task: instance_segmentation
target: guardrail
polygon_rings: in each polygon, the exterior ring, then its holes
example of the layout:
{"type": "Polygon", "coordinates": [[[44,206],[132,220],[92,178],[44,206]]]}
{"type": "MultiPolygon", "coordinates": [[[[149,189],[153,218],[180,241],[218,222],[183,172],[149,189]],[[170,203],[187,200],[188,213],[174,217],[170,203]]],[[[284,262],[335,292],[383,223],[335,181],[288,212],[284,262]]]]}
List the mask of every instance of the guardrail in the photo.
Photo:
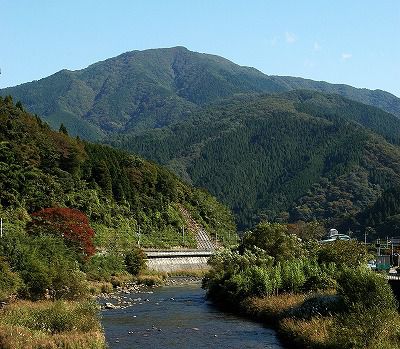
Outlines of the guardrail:
{"type": "Polygon", "coordinates": [[[173,251],[169,250],[162,251],[158,250],[145,250],[144,252],[146,255],[148,259],[155,258],[164,258],[185,257],[208,257],[214,254],[214,250],[177,250],[173,251]]]}
{"type": "Polygon", "coordinates": [[[387,277],[386,278],[389,280],[400,280],[400,275],[393,275],[389,274],[385,276],[387,277]]]}

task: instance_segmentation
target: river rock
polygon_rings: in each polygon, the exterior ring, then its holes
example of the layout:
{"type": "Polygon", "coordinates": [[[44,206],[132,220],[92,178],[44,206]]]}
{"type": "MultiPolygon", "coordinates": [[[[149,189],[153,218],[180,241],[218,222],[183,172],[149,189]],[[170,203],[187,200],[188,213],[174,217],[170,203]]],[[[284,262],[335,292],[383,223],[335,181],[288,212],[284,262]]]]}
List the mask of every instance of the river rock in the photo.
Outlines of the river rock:
{"type": "Polygon", "coordinates": [[[107,302],[104,304],[104,308],[107,309],[117,309],[120,307],[118,306],[117,306],[111,303],[107,302]]]}

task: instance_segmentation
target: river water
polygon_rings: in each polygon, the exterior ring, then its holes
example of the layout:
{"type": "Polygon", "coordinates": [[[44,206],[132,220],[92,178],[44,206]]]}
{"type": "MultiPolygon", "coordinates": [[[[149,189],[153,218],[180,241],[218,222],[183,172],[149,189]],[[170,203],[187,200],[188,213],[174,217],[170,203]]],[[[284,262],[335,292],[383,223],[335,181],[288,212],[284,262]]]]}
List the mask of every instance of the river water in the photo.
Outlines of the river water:
{"type": "Polygon", "coordinates": [[[164,287],[155,289],[153,293],[122,295],[129,297],[143,299],[132,306],[124,309],[102,310],[102,322],[110,349],[157,348],[167,349],[172,348],[187,349],[206,348],[252,348],[284,349],[273,330],[264,327],[260,324],[229,314],[218,311],[205,298],[205,292],[197,285],[193,285],[164,287]]]}

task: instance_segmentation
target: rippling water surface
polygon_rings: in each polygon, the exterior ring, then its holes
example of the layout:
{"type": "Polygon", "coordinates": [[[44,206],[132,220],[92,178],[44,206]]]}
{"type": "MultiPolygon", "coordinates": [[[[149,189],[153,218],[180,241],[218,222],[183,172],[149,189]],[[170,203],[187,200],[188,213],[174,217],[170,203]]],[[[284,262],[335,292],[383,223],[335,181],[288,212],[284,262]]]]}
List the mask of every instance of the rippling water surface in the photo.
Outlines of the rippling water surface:
{"type": "Polygon", "coordinates": [[[127,297],[149,299],[131,307],[123,309],[104,310],[102,314],[105,333],[110,348],[161,348],[165,349],[172,348],[260,348],[283,349],[273,330],[265,328],[261,325],[230,314],[223,313],[214,308],[205,298],[205,292],[197,285],[175,287],[165,287],[154,290],[154,294],[138,294],[122,295],[127,297]]]}

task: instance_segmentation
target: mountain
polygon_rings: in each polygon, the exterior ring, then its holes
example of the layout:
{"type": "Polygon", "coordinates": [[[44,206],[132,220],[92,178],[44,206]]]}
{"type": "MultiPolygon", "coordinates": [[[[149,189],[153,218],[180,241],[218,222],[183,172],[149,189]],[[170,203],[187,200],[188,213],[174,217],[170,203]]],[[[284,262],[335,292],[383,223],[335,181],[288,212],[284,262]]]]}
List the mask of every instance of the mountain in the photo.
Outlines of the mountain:
{"type": "Polygon", "coordinates": [[[245,228],[262,218],[293,221],[298,220],[322,219],[328,224],[335,224],[373,204],[385,189],[398,185],[398,150],[400,130],[400,99],[384,91],[361,89],[292,77],[268,76],[253,68],[239,66],[222,57],[190,51],[183,47],[128,52],[78,71],[64,70],[44,79],[1,90],[0,95],[11,95],[32,112],[40,114],[54,129],[63,123],[71,134],[87,139],[95,139],[137,153],[167,166],[187,182],[206,188],[234,210],[241,228],[245,228]]]}
{"type": "Polygon", "coordinates": [[[230,211],[205,191],[193,188],[182,182],[168,170],[134,155],[102,145],[97,145],[72,138],[63,132],[55,132],[38,117],[25,112],[19,102],[15,106],[11,97],[0,98],[0,212],[8,216],[11,211],[15,217],[11,221],[25,221],[30,214],[44,208],[59,207],[66,207],[80,210],[87,215],[96,232],[96,242],[99,247],[114,245],[118,243],[140,240],[143,247],[172,247],[182,245],[196,247],[194,232],[187,228],[186,241],[182,240],[182,227],[194,223],[203,226],[208,233],[221,239],[235,236],[235,228],[230,211]]]}
{"type": "Polygon", "coordinates": [[[400,117],[400,99],[384,91],[360,89],[344,85],[337,85],[290,77],[268,76],[253,68],[239,66],[224,58],[218,56],[190,51],[183,47],[128,52],[92,65],[82,70],[74,71],[63,70],[40,80],[0,90],[1,96],[12,95],[16,101],[20,100],[27,109],[42,116],[53,128],[58,129],[62,121],[71,134],[87,139],[100,139],[109,133],[124,133],[162,127],[187,118],[200,107],[237,94],[246,93],[274,93],[300,89],[306,89],[338,94],[356,101],[374,106],[400,117]]]}
{"type": "Polygon", "coordinates": [[[109,138],[108,142],[114,146],[139,153],[153,160],[166,165],[181,177],[195,185],[208,188],[213,194],[232,208],[238,220],[239,227],[244,230],[262,218],[284,221],[312,220],[317,219],[325,222],[327,226],[338,224],[349,217],[357,214],[373,204],[385,190],[400,184],[400,151],[399,147],[400,121],[394,116],[378,109],[339,96],[307,91],[293,91],[272,95],[242,95],[207,106],[193,113],[190,119],[176,123],[166,127],[133,134],[117,135],[109,138]]]}

